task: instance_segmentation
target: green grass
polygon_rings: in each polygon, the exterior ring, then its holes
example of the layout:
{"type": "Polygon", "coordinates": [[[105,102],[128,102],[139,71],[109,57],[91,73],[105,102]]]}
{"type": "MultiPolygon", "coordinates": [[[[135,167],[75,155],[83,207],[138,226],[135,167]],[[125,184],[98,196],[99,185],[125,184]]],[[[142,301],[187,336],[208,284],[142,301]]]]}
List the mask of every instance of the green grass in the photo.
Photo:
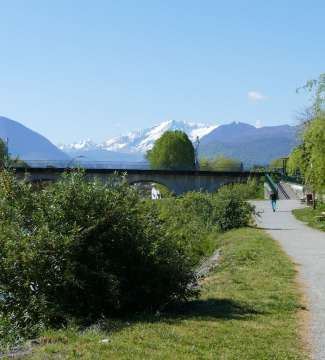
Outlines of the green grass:
{"type": "Polygon", "coordinates": [[[315,210],[309,207],[306,208],[298,209],[293,210],[293,213],[296,218],[301,221],[305,222],[309,226],[315,228],[319,230],[325,231],[325,220],[318,220],[316,217],[320,215],[322,211],[325,211],[325,209],[323,208],[315,209],[315,210]]]}
{"type": "Polygon", "coordinates": [[[201,295],[198,300],[163,314],[149,315],[122,321],[103,321],[100,325],[84,330],[71,327],[64,330],[52,330],[42,334],[39,340],[40,346],[35,347],[28,359],[174,359],[231,359],[242,360],[307,359],[301,344],[298,314],[301,309],[299,294],[295,280],[296,273],[293,265],[276,242],[259,230],[251,229],[241,229],[221,235],[222,257],[220,266],[203,281],[201,295]],[[108,338],[106,344],[100,341],[108,338]]]}

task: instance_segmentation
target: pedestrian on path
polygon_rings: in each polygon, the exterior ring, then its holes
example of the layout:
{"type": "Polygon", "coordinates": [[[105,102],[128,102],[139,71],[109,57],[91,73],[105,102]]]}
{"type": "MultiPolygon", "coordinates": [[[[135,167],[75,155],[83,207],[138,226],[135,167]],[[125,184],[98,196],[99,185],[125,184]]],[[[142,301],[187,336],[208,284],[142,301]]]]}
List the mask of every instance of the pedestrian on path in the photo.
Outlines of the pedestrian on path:
{"type": "Polygon", "coordinates": [[[270,195],[270,198],[273,211],[274,213],[276,210],[277,198],[277,194],[276,192],[272,192],[270,195]]]}

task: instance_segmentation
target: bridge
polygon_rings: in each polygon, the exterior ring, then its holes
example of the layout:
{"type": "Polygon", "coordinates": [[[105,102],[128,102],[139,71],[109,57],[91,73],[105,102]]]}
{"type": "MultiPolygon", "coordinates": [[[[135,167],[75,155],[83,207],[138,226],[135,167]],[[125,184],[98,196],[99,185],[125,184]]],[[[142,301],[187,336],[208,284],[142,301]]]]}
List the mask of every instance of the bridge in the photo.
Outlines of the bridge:
{"type": "MultiPolygon", "coordinates": [[[[261,172],[237,171],[211,171],[189,170],[161,170],[139,169],[123,169],[83,168],[86,178],[90,180],[96,178],[105,181],[112,175],[116,173],[122,174],[126,174],[126,179],[130,185],[140,183],[157,183],[165,186],[176,195],[180,195],[189,191],[202,191],[213,192],[224,185],[233,183],[244,182],[250,177],[255,177],[257,180],[265,174],[261,172]]],[[[39,183],[57,181],[65,171],[71,171],[76,170],[71,168],[39,167],[32,167],[28,168],[18,167],[15,170],[18,178],[22,178],[26,177],[28,181],[39,183]]]]}

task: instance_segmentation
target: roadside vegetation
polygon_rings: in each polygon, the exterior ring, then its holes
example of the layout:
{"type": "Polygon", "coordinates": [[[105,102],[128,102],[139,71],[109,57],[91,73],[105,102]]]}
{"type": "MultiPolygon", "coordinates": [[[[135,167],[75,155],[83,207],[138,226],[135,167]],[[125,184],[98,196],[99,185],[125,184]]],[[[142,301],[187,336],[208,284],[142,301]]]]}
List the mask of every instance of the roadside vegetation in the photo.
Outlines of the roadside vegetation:
{"type": "Polygon", "coordinates": [[[323,214],[325,211],[325,206],[323,205],[319,205],[315,210],[309,207],[308,207],[301,209],[297,209],[293,210],[293,213],[296,218],[301,221],[306,223],[307,225],[319,230],[325,231],[325,217],[323,214]]]}
{"type": "Polygon", "coordinates": [[[219,266],[201,283],[202,289],[199,298],[182,305],[175,306],[159,313],[134,316],[124,320],[103,320],[88,329],[72,324],[59,330],[44,331],[38,339],[39,345],[34,348],[28,359],[107,359],[225,359],[229,360],[246,359],[254,360],[269,359],[309,359],[301,344],[300,333],[302,329],[297,314],[304,310],[299,300],[299,295],[295,281],[296,272],[292,263],[276,242],[261,231],[247,228],[228,232],[218,237],[218,247],[221,247],[222,255],[219,266]]]}
{"type": "Polygon", "coordinates": [[[166,131],[155,143],[152,149],[147,152],[146,157],[152,169],[188,170],[191,170],[195,168],[195,150],[193,145],[186,133],[178,130],[173,131],[166,131]]]}
{"type": "Polygon", "coordinates": [[[35,188],[26,182],[17,181],[12,171],[3,170],[0,175],[0,342],[2,347],[21,342],[24,338],[37,336],[44,328],[64,326],[72,320],[84,324],[90,324],[103,317],[131,316],[136,313],[160,311],[173,304],[185,302],[197,296],[195,269],[203,259],[214,251],[220,234],[231,229],[246,226],[250,223],[254,208],[230,187],[225,187],[216,194],[190,193],[180,198],[170,198],[163,201],[152,202],[144,199],[119,176],[112,177],[110,183],[104,184],[98,181],[86,181],[81,171],[65,174],[60,181],[42,188],[35,188]]]}
{"type": "MultiPolygon", "coordinates": [[[[306,110],[306,114],[304,114],[302,123],[301,144],[293,150],[289,157],[287,166],[289,174],[293,175],[297,174],[301,176],[307,189],[314,193],[314,200],[317,196],[319,202],[323,201],[323,196],[325,192],[325,73],[322,73],[317,80],[309,80],[303,88],[312,93],[313,99],[311,106],[306,110]]],[[[314,209],[316,206],[316,201],[314,201],[314,209]]]]}
{"type": "Polygon", "coordinates": [[[212,159],[204,158],[200,159],[200,170],[215,171],[239,171],[243,170],[243,164],[238,160],[230,158],[228,158],[222,155],[220,155],[212,159]]]}

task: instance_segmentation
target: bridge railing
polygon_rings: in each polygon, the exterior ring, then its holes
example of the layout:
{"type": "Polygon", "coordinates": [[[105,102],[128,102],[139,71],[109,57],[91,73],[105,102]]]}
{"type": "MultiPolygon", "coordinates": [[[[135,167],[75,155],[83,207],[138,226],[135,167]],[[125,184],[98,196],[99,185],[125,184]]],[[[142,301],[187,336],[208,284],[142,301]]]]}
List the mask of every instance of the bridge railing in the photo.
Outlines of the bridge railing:
{"type": "Polygon", "coordinates": [[[65,160],[26,160],[14,166],[17,168],[22,168],[26,167],[35,168],[65,168],[67,169],[71,168],[92,169],[129,169],[146,170],[151,168],[147,162],[129,162],[107,161],[87,161],[65,160]]]}
{"type": "MultiPolygon", "coordinates": [[[[151,170],[150,164],[144,161],[140,162],[107,161],[98,161],[84,160],[73,159],[69,160],[26,160],[17,162],[14,166],[16,168],[45,168],[43,169],[49,168],[72,169],[78,168],[85,169],[100,169],[107,170],[111,169],[120,170],[151,170]]],[[[240,170],[236,169],[232,169],[228,167],[221,167],[214,171],[219,172],[236,172],[236,173],[244,171],[244,169],[240,170]]],[[[183,171],[194,170],[187,168],[179,169],[157,168],[153,169],[156,170],[185,170],[183,171]]]]}

